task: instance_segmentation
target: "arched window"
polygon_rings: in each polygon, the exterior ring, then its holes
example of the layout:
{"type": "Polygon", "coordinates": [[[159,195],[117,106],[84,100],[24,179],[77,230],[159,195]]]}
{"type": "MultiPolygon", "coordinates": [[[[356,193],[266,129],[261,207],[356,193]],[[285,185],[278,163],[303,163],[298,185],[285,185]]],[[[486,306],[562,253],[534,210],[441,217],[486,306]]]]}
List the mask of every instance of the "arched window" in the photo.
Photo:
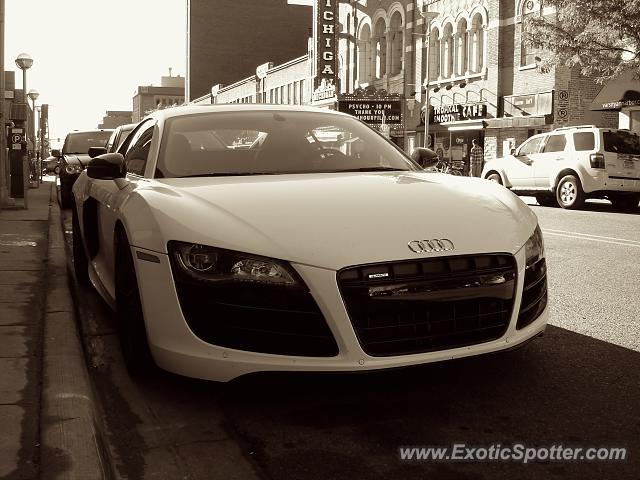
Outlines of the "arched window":
{"type": "Polygon", "coordinates": [[[371,52],[372,52],[371,33],[369,25],[365,24],[361,29],[357,44],[358,52],[358,85],[367,84],[371,81],[372,61],[373,63],[371,52]]]}
{"type": "Polygon", "coordinates": [[[440,60],[441,54],[440,55],[441,49],[438,28],[433,28],[430,33],[429,38],[429,54],[430,58],[429,61],[429,81],[435,80],[441,77],[441,64],[440,60]]]}
{"type": "Polygon", "coordinates": [[[520,42],[520,49],[521,53],[520,57],[520,67],[535,65],[535,49],[527,44],[525,40],[525,26],[527,18],[529,18],[534,15],[539,15],[540,13],[541,6],[538,0],[527,0],[522,3],[521,15],[520,42]]]}
{"type": "Polygon", "coordinates": [[[387,39],[386,38],[386,27],[384,19],[379,19],[375,25],[373,41],[374,72],[375,78],[380,79],[386,74],[387,39]]]}
{"type": "Polygon", "coordinates": [[[448,23],[444,29],[441,41],[441,49],[442,67],[441,69],[443,78],[449,78],[453,75],[454,67],[454,48],[453,27],[451,23],[448,23]]]}
{"type": "Polygon", "coordinates": [[[467,23],[465,19],[461,19],[458,23],[455,38],[455,44],[456,48],[455,55],[455,76],[462,76],[467,73],[468,65],[468,48],[467,27],[467,23]]]}
{"type": "Polygon", "coordinates": [[[484,45],[485,41],[484,39],[485,31],[481,14],[479,12],[473,16],[471,30],[469,33],[469,40],[470,44],[469,53],[469,71],[472,73],[477,73],[482,72],[484,60],[483,56],[484,52],[484,45]]]}
{"type": "Polygon", "coordinates": [[[404,44],[402,18],[400,13],[396,11],[391,17],[390,22],[390,29],[389,33],[390,37],[390,75],[396,75],[400,73],[402,69],[403,55],[403,42],[404,44]]]}

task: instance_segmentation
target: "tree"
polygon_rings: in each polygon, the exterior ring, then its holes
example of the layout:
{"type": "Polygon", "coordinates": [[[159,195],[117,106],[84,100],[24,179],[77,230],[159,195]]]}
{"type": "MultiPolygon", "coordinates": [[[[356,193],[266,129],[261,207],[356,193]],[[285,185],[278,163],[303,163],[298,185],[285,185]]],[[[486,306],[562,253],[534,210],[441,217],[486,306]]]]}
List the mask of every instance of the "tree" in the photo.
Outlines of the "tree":
{"type": "Polygon", "coordinates": [[[544,50],[541,66],[547,68],[552,65],[578,66],[584,76],[592,77],[600,84],[629,70],[634,70],[636,78],[640,78],[640,0],[545,0],[544,4],[555,7],[556,13],[547,17],[527,15],[524,28],[525,42],[537,49],[544,50]]]}

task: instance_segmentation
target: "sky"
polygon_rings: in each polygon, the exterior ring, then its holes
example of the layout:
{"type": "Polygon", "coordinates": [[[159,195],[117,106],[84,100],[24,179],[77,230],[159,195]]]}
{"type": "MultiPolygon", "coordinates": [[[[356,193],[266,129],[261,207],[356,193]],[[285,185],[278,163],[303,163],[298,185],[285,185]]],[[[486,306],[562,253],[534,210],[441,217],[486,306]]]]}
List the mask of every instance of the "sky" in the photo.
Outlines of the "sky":
{"type": "Polygon", "coordinates": [[[27,71],[27,90],[36,89],[40,94],[35,105],[49,104],[49,123],[52,148],[62,145],[55,140],[62,139],[70,130],[96,129],[107,110],[131,110],[133,97],[139,85],[160,85],[161,76],[168,76],[170,66],[174,75],[185,76],[186,54],[186,0],[5,0],[5,70],[16,71],[16,88],[22,88],[22,72],[14,63],[19,53],[28,53],[34,60],[33,66],[27,71]]]}

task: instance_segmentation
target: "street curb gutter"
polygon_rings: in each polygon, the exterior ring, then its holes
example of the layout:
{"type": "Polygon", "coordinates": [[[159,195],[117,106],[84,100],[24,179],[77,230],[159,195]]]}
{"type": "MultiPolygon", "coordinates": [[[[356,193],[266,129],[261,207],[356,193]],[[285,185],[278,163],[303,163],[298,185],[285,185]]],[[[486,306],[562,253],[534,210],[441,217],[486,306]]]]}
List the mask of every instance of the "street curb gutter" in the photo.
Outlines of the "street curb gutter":
{"type": "Polygon", "coordinates": [[[61,214],[57,201],[56,188],[54,182],[50,199],[48,258],[46,285],[46,303],[44,325],[43,381],[41,423],[41,479],[87,480],[112,478],[110,466],[102,438],[102,433],[83,351],[75,319],[75,311],[69,286],[64,237],[61,225],[61,214]]]}

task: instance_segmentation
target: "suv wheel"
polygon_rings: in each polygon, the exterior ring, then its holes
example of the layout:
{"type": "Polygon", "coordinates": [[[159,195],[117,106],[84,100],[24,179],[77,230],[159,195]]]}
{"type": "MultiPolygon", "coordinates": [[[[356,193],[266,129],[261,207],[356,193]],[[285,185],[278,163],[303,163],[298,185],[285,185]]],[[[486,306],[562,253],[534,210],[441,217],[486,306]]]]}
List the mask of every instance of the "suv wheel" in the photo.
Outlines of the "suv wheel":
{"type": "Polygon", "coordinates": [[[579,179],[572,173],[561,178],[556,187],[556,200],[561,207],[567,209],[576,209],[581,208],[584,204],[584,193],[579,179]]]}
{"type": "Polygon", "coordinates": [[[76,208],[72,208],[72,241],[73,263],[74,271],[77,282],[81,285],[90,285],[90,281],[88,271],[88,261],[84,250],[77,212],[76,208]]]}

